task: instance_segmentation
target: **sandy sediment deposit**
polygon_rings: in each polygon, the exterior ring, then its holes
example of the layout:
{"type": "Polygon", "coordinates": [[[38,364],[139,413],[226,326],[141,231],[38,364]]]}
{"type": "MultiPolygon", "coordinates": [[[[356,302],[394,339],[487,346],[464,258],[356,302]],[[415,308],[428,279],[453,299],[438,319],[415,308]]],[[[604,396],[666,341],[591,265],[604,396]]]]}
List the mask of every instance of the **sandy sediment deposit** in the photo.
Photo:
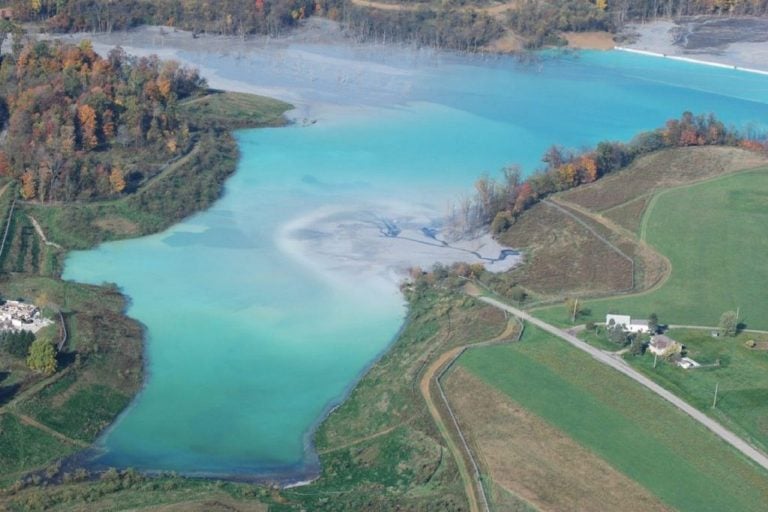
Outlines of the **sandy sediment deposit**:
{"type": "Polygon", "coordinates": [[[768,73],[768,19],[748,17],[692,17],[675,20],[657,21],[649,23],[628,25],[623,34],[630,42],[621,43],[619,48],[648,53],[670,58],[688,60],[740,69],[746,71],[768,73]]]}
{"type": "Polygon", "coordinates": [[[391,282],[400,282],[411,267],[417,267],[428,270],[438,263],[449,265],[460,262],[483,264],[488,271],[499,272],[508,270],[520,263],[521,257],[518,252],[502,246],[487,233],[452,241],[444,238],[436,212],[428,207],[413,206],[395,202],[367,203],[366,204],[324,207],[284,225],[279,235],[278,245],[286,254],[327,276],[342,274],[354,282],[362,278],[376,277],[391,282]]]}

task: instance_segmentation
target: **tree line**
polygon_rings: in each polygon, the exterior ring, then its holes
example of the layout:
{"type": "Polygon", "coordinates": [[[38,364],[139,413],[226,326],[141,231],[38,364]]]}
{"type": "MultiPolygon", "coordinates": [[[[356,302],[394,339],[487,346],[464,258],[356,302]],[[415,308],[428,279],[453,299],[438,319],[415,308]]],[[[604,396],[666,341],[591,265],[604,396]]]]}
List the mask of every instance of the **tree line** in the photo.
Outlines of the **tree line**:
{"type": "Polygon", "coordinates": [[[499,234],[513,225],[522,213],[551,194],[592,182],[625,167],[640,156],[667,148],[710,145],[729,145],[755,151],[767,151],[766,142],[755,135],[746,135],[726,126],[713,115],[695,115],[686,111],[680,119],[669,120],[660,128],[639,134],[629,142],[603,141],[594,148],[581,151],[568,150],[560,146],[551,146],[542,157],[543,166],[523,181],[519,166],[513,166],[503,169],[501,179],[494,179],[484,175],[476,181],[474,194],[459,201],[450,207],[447,222],[447,232],[456,239],[489,227],[492,233],[499,234]]]}
{"type": "Polygon", "coordinates": [[[529,48],[564,44],[558,33],[562,31],[618,30],[627,22],[693,15],[764,15],[768,10],[768,0],[520,0],[505,14],[490,15],[481,10],[488,3],[461,0],[413,3],[400,1],[405,9],[386,10],[357,5],[350,0],[19,0],[10,0],[10,4],[18,20],[44,22],[49,30],[63,32],[84,31],[105,32],[128,29],[143,24],[165,25],[192,31],[243,36],[258,34],[278,35],[296,26],[301,20],[314,15],[340,21],[356,37],[381,41],[411,42],[420,45],[473,51],[500,36],[507,28],[525,37],[529,48]]]}
{"type": "Polygon", "coordinates": [[[104,58],[95,53],[89,41],[76,45],[33,41],[17,47],[0,62],[0,117],[0,123],[7,124],[7,135],[0,149],[0,174],[20,181],[23,199],[44,201],[70,201],[114,196],[129,191],[159,168],[155,162],[168,161],[186,152],[191,144],[190,126],[178,113],[178,101],[203,92],[207,86],[197,71],[170,61],[164,62],[155,57],[131,58],[118,48],[104,58]]]}
{"type": "Polygon", "coordinates": [[[300,20],[313,14],[334,15],[334,7],[342,0],[122,0],[118,1],[104,0],[13,0],[9,3],[14,9],[14,14],[19,20],[45,22],[49,30],[61,32],[85,31],[104,32],[127,29],[144,24],[166,25],[192,31],[244,36],[251,34],[267,34],[276,35],[292,27],[300,20]]]}

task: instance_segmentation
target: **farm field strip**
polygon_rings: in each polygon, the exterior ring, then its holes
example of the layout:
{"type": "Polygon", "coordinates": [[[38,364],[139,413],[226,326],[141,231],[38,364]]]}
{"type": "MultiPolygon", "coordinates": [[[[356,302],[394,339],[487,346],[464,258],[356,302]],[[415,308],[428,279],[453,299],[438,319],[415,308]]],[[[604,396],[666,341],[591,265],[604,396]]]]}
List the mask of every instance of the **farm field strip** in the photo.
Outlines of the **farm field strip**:
{"type": "Polygon", "coordinates": [[[768,482],[765,471],[757,467],[679,411],[630,380],[597,363],[593,359],[541,330],[529,328],[519,344],[478,349],[464,355],[459,361],[460,367],[507,395],[513,401],[567,434],[582,446],[606,460],[610,465],[634,480],[674,508],[694,511],[761,510],[768,497],[768,482]]]}

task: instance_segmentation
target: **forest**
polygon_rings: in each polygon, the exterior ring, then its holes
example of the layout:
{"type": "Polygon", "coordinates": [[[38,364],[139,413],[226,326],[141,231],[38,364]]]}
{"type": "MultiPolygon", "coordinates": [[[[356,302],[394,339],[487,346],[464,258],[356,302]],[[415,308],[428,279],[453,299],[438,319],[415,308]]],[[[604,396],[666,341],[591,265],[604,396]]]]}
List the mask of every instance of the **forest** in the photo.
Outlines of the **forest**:
{"type": "Polygon", "coordinates": [[[713,115],[695,115],[686,111],[680,118],[667,121],[663,127],[639,134],[629,142],[605,141],[598,143],[596,147],[580,151],[571,150],[558,146],[551,146],[542,157],[543,166],[524,181],[521,177],[521,169],[515,165],[502,170],[502,177],[499,181],[483,175],[475,182],[475,196],[465,198],[451,208],[447,228],[454,238],[458,238],[489,226],[492,233],[499,234],[513,225],[522,213],[551,194],[592,182],[623,168],[640,156],[667,148],[712,145],[727,145],[759,152],[768,152],[768,143],[762,134],[742,134],[734,129],[727,127],[713,115]]]}
{"type": "Polygon", "coordinates": [[[60,43],[30,42],[23,46],[18,45],[0,61],[0,123],[7,125],[7,135],[0,149],[0,175],[20,181],[22,197],[27,200],[68,202],[112,197],[131,192],[170,162],[189,151],[193,141],[190,124],[178,114],[178,102],[205,91],[206,84],[196,71],[171,61],[163,62],[155,57],[139,58],[129,57],[120,49],[113,49],[105,59],[95,53],[89,42],[85,41],[78,46],[60,43]]]}
{"type": "Polygon", "coordinates": [[[380,2],[403,8],[379,9],[352,0],[14,0],[4,2],[14,9],[14,16],[20,21],[32,21],[45,24],[48,29],[57,32],[123,30],[143,24],[154,24],[180,28],[197,33],[205,32],[245,37],[256,34],[281,35],[309,16],[320,16],[342,22],[349,33],[359,38],[413,43],[424,46],[474,51],[508,31],[524,37],[528,48],[564,44],[560,31],[618,30],[627,22],[696,15],[763,15],[768,13],[768,0],[520,0],[507,9],[491,13],[487,8],[495,3],[484,0],[431,1],[387,0],[380,2]]]}

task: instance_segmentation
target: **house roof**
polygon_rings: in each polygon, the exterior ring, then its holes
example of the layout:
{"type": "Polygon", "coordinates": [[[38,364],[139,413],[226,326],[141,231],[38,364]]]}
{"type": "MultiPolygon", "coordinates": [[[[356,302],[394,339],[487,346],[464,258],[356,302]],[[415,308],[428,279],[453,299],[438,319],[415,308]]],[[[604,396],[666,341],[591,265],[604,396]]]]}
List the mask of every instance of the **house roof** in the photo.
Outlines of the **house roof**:
{"type": "Polygon", "coordinates": [[[665,335],[656,335],[651,338],[650,345],[656,348],[661,349],[665,349],[672,345],[676,343],[676,341],[672,339],[665,335]]]}
{"type": "Polygon", "coordinates": [[[606,324],[609,324],[612,319],[616,324],[622,325],[627,325],[631,323],[631,319],[629,315],[611,314],[606,314],[606,324]]]}
{"type": "Polygon", "coordinates": [[[630,324],[633,325],[643,326],[647,327],[649,324],[648,320],[631,320],[630,324]]]}

